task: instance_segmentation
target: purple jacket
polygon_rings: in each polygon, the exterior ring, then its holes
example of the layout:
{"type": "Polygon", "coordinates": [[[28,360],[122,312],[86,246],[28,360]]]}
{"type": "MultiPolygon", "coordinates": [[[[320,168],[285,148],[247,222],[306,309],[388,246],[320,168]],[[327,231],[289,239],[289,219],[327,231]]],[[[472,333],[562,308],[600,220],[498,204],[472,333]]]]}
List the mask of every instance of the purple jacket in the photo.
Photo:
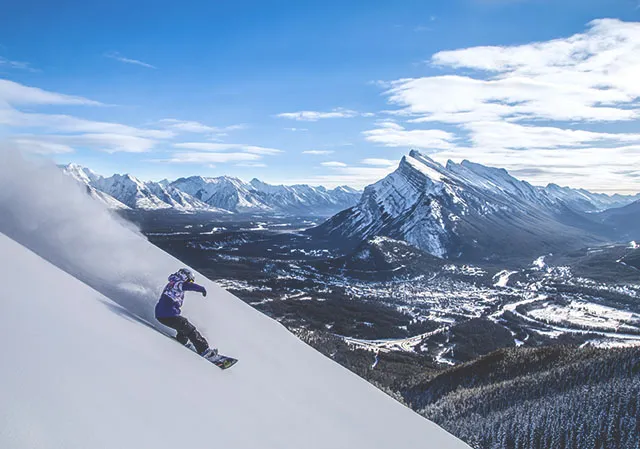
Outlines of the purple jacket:
{"type": "Polygon", "coordinates": [[[201,293],[205,293],[205,288],[192,282],[187,282],[177,274],[173,274],[169,276],[169,282],[165,287],[159,301],[156,306],[155,311],[156,317],[161,318],[172,317],[180,315],[184,297],[184,291],[196,291],[201,293]]]}

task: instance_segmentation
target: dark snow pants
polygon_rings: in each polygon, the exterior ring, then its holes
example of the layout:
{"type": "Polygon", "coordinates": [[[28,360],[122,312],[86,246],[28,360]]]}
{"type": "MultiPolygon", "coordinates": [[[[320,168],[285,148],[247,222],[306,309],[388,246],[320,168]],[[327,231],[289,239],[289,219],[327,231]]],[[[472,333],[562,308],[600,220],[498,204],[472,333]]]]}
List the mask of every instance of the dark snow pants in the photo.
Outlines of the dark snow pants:
{"type": "Polygon", "coordinates": [[[182,316],[176,316],[172,317],[157,317],[157,320],[164,325],[177,331],[176,339],[185,346],[190,340],[199,354],[202,354],[209,346],[207,341],[205,339],[197,330],[195,326],[182,316]]]}

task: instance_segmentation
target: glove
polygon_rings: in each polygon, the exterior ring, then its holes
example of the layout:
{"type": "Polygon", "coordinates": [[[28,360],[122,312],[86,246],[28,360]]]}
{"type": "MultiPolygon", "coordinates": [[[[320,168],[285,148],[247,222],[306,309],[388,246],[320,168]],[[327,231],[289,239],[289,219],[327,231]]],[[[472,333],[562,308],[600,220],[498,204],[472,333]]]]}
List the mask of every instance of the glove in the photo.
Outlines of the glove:
{"type": "Polygon", "coordinates": [[[207,296],[207,292],[206,289],[203,288],[203,292],[202,293],[203,297],[206,297],[207,296]]]}

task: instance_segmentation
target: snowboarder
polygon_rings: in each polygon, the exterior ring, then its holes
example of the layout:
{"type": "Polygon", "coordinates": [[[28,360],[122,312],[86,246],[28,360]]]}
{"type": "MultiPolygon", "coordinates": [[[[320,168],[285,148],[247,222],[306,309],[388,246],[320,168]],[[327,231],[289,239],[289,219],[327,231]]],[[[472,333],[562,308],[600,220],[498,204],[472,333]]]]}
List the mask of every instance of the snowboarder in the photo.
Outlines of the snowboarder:
{"type": "Polygon", "coordinates": [[[195,278],[191,270],[186,268],[182,268],[175,273],[170,275],[168,279],[168,283],[165,287],[161,296],[155,308],[155,315],[157,320],[164,325],[169,327],[177,331],[176,339],[182,344],[186,346],[190,340],[193,345],[197,353],[206,358],[215,357],[218,353],[217,349],[208,347],[210,346],[203,336],[199,333],[194,325],[181,315],[181,308],[183,303],[185,291],[196,291],[202,293],[206,298],[207,292],[205,288],[195,283],[195,278]]]}

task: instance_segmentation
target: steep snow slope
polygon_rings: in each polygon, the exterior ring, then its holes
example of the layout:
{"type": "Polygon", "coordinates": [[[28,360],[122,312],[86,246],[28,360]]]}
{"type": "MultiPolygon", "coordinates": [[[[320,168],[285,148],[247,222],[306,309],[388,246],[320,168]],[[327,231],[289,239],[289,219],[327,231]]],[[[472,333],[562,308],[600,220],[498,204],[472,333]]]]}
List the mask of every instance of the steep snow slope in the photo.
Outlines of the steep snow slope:
{"type": "Polygon", "coordinates": [[[0,317],[0,337],[3,359],[0,371],[0,447],[131,448],[221,447],[232,448],[463,448],[468,446],[398,403],[364,381],[302,343],[279,324],[256,311],[209,281],[202,282],[210,292],[206,299],[191,294],[185,301],[185,311],[212,343],[241,360],[232,370],[223,372],[153,329],[167,330],[152,320],[153,306],[167,274],[182,265],[117,220],[99,204],[90,200],[53,166],[35,167],[14,155],[7,155],[5,167],[0,167],[0,239],[0,269],[3,274],[2,313],[0,317]],[[39,194],[36,201],[21,204],[24,195],[39,194]],[[65,208],[59,208],[59,199],[65,198],[65,208]]]}

